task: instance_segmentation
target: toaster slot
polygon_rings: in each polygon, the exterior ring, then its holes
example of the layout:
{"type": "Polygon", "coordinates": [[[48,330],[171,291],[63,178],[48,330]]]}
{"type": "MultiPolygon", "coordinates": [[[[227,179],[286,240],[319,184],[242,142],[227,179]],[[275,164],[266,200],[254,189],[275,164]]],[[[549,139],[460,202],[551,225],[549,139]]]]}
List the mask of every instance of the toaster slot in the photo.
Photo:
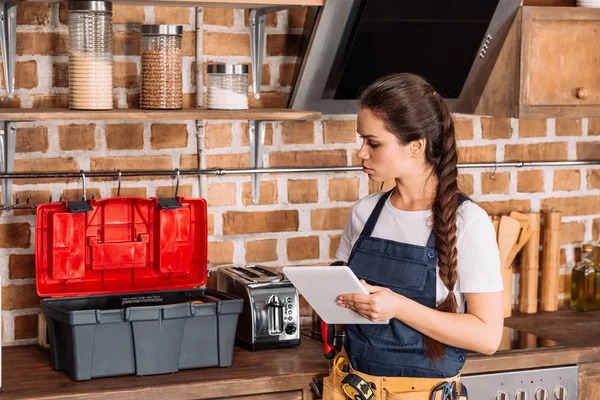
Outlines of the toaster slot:
{"type": "Polygon", "coordinates": [[[271,278],[279,278],[279,275],[276,273],[272,271],[265,268],[258,266],[254,265],[247,268],[252,269],[262,274],[263,276],[271,278]]]}

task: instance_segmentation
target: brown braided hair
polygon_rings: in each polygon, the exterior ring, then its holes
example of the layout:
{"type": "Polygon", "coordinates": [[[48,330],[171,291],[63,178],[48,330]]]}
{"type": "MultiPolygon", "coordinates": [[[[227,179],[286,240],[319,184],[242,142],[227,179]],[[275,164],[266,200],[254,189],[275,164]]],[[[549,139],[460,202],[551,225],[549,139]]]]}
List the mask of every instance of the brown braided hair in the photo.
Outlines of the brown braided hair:
{"type": "MultiPolygon", "coordinates": [[[[438,179],[436,195],[432,208],[433,216],[433,234],[435,235],[438,258],[439,276],[449,291],[447,298],[436,309],[447,312],[456,312],[457,302],[453,290],[457,280],[457,259],[456,212],[459,200],[456,138],[453,120],[446,105],[441,97],[425,79],[413,74],[401,73],[382,77],[367,87],[359,97],[359,105],[361,109],[368,109],[384,122],[387,130],[395,135],[401,144],[405,145],[415,140],[426,139],[426,147],[425,151],[427,162],[433,166],[433,171],[438,179]]],[[[445,348],[443,344],[425,336],[425,343],[429,356],[434,362],[445,356],[445,348]]]]}

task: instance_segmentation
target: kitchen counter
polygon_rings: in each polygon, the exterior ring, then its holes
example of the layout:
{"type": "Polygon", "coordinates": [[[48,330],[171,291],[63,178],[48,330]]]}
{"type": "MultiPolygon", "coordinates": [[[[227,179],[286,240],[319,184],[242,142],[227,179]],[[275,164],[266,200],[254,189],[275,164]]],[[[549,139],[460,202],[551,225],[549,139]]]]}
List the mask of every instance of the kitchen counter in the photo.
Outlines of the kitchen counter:
{"type": "MultiPolygon", "coordinates": [[[[236,347],[232,368],[212,368],[181,371],[175,374],[142,377],[130,376],[96,379],[83,382],[73,382],[65,373],[53,371],[50,366],[50,354],[33,346],[8,347],[3,349],[2,387],[0,391],[0,399],[102,399],[106,398],[117,399],[169,398],[173,399],[252,398],[285,400],[292,399],[313,399],[309,384],[313,376],[326,374],[329,362],[322,357],[322,344],[303,335],[301,345],[293,348],[251,352],[236,347]]],[[[464,375],[488,372],[573,364],[600,362],[600,313],[580,313],[569,310],[562,310],[552,313],[541,313],[533,315],[517,314],[505,321],[507,326],[559,342],[562,346],[527,350],[500,352],[492,356],[470,355],[463,371],[464,375]]]]}

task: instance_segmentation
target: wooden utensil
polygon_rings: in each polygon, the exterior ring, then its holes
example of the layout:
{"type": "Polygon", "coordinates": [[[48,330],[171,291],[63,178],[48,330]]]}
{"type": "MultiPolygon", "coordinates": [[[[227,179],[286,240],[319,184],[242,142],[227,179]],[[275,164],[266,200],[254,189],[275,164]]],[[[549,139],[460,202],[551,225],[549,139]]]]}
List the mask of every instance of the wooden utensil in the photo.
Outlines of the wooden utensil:
{"type": "Polygon", "coordinates": [[[517,219],[520,223],[521,229],[517,243],[514,245],[509,254],[506,261],[507,267],[510,268],[516,257],[518,253],[529,240],[533,231],[533,227],[531,223],[531,219],[529,215],[521,213],[514,211],[510,212],[510,217],[517,219]]]}
{"type": "Polygon", "coordinates": [[[531,236],[525,245],[522,250],[520,266],[520,274],[519,311],[525,313],[537,313],[539,262],[540,234],[540,213],[535,213],[530,213],[531,224],[531,236]]]}
{"type": "Polygon", "coordinates": [[[542,258],[542,272],[540,298],[540,310],[545,311],[556,311],[558,308],[558,291],[560,252],[561,220],[561,212],[553,210],[544,213],[543,243],[542,258]]]}
{"type": "Polygon", "coordinates": [[[513,247],[517,243],[521,230],[521,224],[518,220],[509,216],[502,216],[500,219],[498,231],[498,243],[502,276],[504,289],[503,292],[504,316],[508,318],[511,314],[512,304],[512,269],[506,263],[513,247]]]}

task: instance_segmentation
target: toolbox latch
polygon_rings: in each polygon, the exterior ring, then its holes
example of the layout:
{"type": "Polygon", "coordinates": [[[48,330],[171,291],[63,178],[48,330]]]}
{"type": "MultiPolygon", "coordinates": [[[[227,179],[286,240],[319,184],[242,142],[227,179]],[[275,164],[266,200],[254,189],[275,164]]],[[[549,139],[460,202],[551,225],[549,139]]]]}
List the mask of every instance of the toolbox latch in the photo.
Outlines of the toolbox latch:
{"type": "Polygon", "coordinates": [[[158,204],[162,209],[166,209],[169,210],[174,209],[183,208],[183,205],[175,198],[162,198],[158,199],[158,204]]]}
{"type": "Polygon", "coordinates": [[[90,204],[86,201],[67,201],[67,206],[70,212],[77,213],[84,213],[88,211],[93,211],[93,209],[90,204]]]}

